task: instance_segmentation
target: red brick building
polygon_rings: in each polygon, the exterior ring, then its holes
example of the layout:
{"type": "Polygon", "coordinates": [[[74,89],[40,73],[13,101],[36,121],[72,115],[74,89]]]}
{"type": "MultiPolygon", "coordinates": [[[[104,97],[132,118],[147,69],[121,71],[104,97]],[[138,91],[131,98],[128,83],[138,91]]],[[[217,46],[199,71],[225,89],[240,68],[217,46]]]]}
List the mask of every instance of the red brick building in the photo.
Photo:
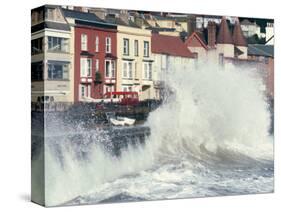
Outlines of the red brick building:
{"type": "Polygon", "coordinates": [[[117,37],[117,26],[113,24],[110,24],[100,19],[95,15],[91,13],[84,13],[76,11],[65,10],[64,12],[66,16],[74,19],[74,47],[75,51],[74,56],[74,102],[83,101],[91,101],[94,99],[102,99],[105,92],[116,90],[116,73],[117,37]]]}

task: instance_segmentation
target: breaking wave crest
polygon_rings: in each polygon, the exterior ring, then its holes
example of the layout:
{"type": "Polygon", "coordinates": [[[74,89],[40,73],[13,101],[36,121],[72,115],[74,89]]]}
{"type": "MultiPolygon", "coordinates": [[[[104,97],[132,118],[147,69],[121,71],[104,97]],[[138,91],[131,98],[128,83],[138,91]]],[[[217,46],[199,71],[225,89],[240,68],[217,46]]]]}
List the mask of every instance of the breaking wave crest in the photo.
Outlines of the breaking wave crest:
{"type": "MultiPolygon", "coordinates": [[[[151,178],[164,183],[166,175],[171,181],[182,179],[179,170],[194,181],[199,180],[199,170],[208,170],[211,166],[214,170],[219,168],[226,169],[235,167],[242,168],[265,163],[273,160],[273,141],[268,132],[270,120],[270,116],[267,103],[261,89],[262,79],[251,71],[231,66],[223,68],[206,64],[200,67],[187,69],[179,67],[172,67],[165,77],[169,94],[162,105],[150,114],[145,125],[151,129],[151,135],[146,140],[145,145],[130,145],[122,150],[119,156],[115,156],[109,149],[112,142],[103,130],[86,130],[82,127],[72,126],[66,129],[60,121],[55,118],[46,123],[50,129],[46,131],[45,150],[45,166],[46,202],[48,206],[68,203],[73,204],[77,201],[86,203],[101,202],[115,197],[123,200],[127,194],[124,190],[126,186],[135,187],[128,183],[138,179],[147,187],[152,186],[151,178]],[[180,168],[176,166],[172,169],[170,164],[181,164],[180,168]]],[[[142,199],[188,197],[189,191],[179,192],[179,196],[160,195],[151,194],[146,190],[134,199],[142,199]]],[[[161,189],[156,191],[161,194],[161,189]]]]}

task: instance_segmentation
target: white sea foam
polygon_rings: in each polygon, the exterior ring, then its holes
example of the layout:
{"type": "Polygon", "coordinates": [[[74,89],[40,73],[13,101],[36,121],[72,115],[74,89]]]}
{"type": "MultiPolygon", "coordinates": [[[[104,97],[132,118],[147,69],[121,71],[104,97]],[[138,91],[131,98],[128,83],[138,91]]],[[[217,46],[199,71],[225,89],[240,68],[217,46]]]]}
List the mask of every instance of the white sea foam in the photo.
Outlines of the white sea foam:
{"type": "MultiPolygon", "coordinates": [[[[91,203],[98,202],[123,193],[132,196],[148,199],[178,198],[200,196],[209,196],[223,194],[211,189],[212,184],[216,190],[220,182],[237,190],[234,183],[241,178],[231,179],[231,168],[236,167],[244,171],[243,167],[255,166],[258,161],[273,160],[273,143],[268,134],[270,119],[268,107],[261,89],[262,79],[251,70],[231,66],[223,68],[209,64],[201,65],[195,69],[191,67],[186,71],[179,67],[171,67],[165,78],[172,94],[168,96],[163,105],[149,115],[148,121],[144,124],[151,128],[151,135],[147,140],[145,146],[131,147],[122,151],[119,157],[114,156],[103,148],[102,144],[107,138],[97,130],[89,133],[92,140],[92,144],[88,144],[89,136],[84,136],[79,147],[69,145],[68,133],[58,129],[60,125],[55,126],[57,130],[65,134],[63,140],[53,141],[52,132],[48,133],[45,145],[46,204],[51,206],[65,203],[75,198],[80,203],[91,203]],[[89,156],[85,159],[77,157],[77,148],[84,150],[89,156]],[[217,175],[216,168],[221,171],[228,169],[223,174],[217,175]]],[[[254,182],[252,191],[263,191],[254,182]]],[[[250,183],[242,183],[244,191],[251,191],[244,188],[250,183]]],[[[77,129],[72,128],[73,132],[78,133],[84,129],[77,129]]],[[[244,182],[251,182],[250,178],[244,182]]]]}

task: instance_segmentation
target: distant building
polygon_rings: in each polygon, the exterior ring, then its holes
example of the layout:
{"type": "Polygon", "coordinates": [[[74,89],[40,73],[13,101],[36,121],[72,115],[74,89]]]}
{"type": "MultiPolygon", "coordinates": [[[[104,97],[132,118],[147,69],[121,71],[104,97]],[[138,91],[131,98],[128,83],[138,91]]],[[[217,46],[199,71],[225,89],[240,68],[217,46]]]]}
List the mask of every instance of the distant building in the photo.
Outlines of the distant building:
{"type": "Polygon", "coordinates": [[[46,5],[32,10],[31,17],[32,15],[31,31],[32,35],[31,42],[32,63],[31,64],[32,98],[32,102],[74,102],[73,87],[74,74],[72,60],[71,58],[74,52],[74,48],[71,44],[71,35],[70,28],[62,13],[62,11],[60,7],[50,5],[46,5]]]}
{"type": "Polygon", "coordinates": [[[266,28],[266,45],[274,45],[274,23],[272,22],[268,22],[266,28]]]}
{"type": "Polygon", "coordinates": [[[241,28],[243,32],[243,35],[247,38],[251,37],[255,35],[257,35],[259,39],[260,38],[265,35],[262,32],[261,34],[261,29],[259,25],[254,22],[249,21],[248,19],[243,19],[245,20],[241,21],[241,28]]]}
{"type": "Polygon", "coordinates": [[[215,63],[223,64],[227,61],[224,59],[236,59],[240,60],[247,59],[247,42],[244,36],[238,19],[231,18],[234,23],[233,30],[231,31],[226,17],[222,17],[219,25],[217,25],[215,21],[209,21],[205,30],[196,31],[189,36],[185,42],[185,46],[190,49],[193,53],[197,54],[199,59],[204,60],[209,60],[215,63]],[[206,37],[207,43],[205,40],[206,37]]]}
{"type": "Polygon", "coordinates": [[[274,46],[272,45],[252,44],[249,44],[248,49],[248,60],[251,61],[255,62],[257,67],[262,73],[262,74],[266,88],[265,87],[267,94],[270,98],[274,98],[274,46]]]}

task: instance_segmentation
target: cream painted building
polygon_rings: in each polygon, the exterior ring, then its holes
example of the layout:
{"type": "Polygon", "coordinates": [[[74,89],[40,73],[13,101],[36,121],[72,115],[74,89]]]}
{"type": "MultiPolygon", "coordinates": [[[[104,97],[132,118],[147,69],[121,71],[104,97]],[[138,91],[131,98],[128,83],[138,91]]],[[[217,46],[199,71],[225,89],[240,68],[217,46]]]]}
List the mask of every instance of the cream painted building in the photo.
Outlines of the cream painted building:
{"type": "Polygon", "coordinates": [[[164,84],[168,76],[168,72],[176,71],[180,68],[181,69],[186,69],[186,70],[190,67],[194,65],[195,59],[194,55],[185,44],[181,41],[180,37],[170,36],[153,33],[152,36],[152,54],[154,62],[153,65],[153,74],[152,74],[154,85],[155,99],[162,99],[164,96],[164,84]],[[176,46],[178,48],[173,48],[176,46]]]}
{"type": "Polygon", "coordinates": [[[32,10],[32,25],[31,50],[32,54],[31,61],[32,71],[31,75],[32,81],[31,85],[32,87],[32,102],[74,102],[73,87],[74,74],[73,67],[73,58],[74,48],[72,39],[73,39],[71,31],[61,11],[60,7],[50,5],[46,5],[32,10]]]}
{"type": "Polygon", "coordinates": [[[139,93],[140,100],[151,99],[155,99],[152,77],[152,68],[153,62],[151,52],[151,31],[134,27],[119,25],[117,27],[117,67],[117,91],[134,91],[139,93]]]}

